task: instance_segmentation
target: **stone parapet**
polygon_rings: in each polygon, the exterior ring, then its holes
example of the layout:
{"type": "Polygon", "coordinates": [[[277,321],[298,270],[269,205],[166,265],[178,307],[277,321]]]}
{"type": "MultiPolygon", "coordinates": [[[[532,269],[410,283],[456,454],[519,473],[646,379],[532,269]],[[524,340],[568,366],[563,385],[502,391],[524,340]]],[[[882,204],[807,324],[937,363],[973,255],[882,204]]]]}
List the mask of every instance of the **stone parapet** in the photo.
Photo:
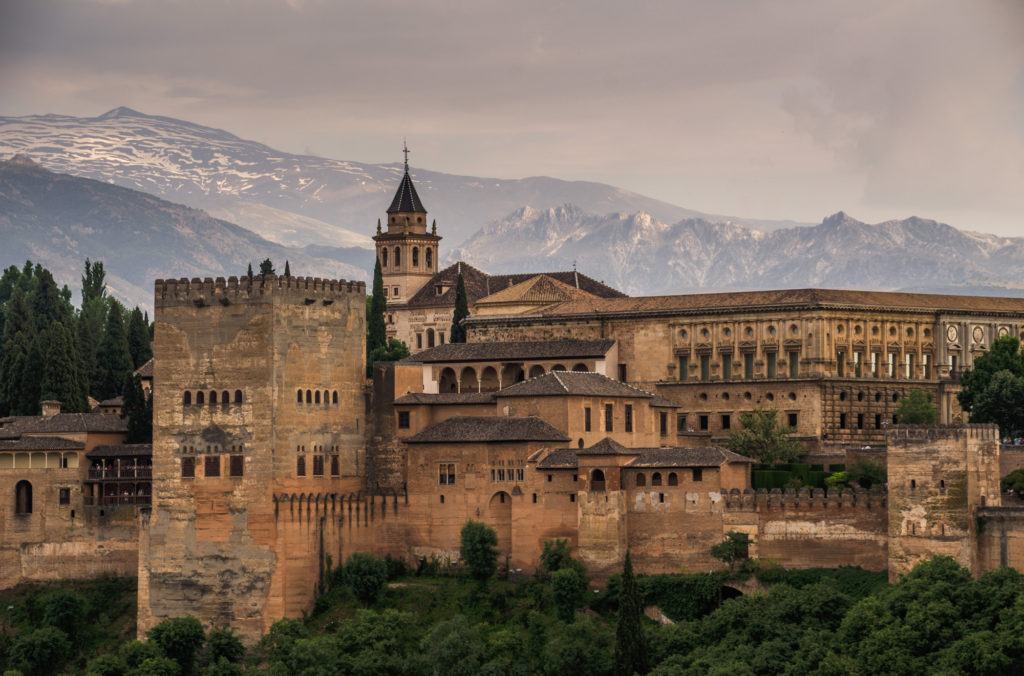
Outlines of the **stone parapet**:
{"type": "Polygon", "coordinates": [[[862,488],[841,490],[837,489],[773,489],[744,490],[734,489],[722,492],[722,503],[726,511],[738,511],[763,512],[777,510],[836,509],[864,509],[882,511],[887,509],[887,492],[878,486],[868,490],[862,488]]]}
{"type": "Polygon", "coordinates": [[[993,424],[970,424],[966,425],[897,425],[890,428],[887,434],[887,443],[891,445],[932,444],[940,440],[958,440],[965,439],[983,442],[987,441],[998,442],[999,438],[998,426],[993,424]]]}
{"type": "Polygon", "coordinates": [[[155,308],[181,305],[194,305],[199,307],[216,303],[227,305],[234,303],[264,303],[272,301],[297,304],[309,304],[320,301],[325,304],[354,295],[364,296],[366,292],[365,282],[360,281],[323,279],[318,277],[288,277],[268,275],[253,278],[251,283],[247,277],[207,278],[156,279],[155,284],[155,308]]]}

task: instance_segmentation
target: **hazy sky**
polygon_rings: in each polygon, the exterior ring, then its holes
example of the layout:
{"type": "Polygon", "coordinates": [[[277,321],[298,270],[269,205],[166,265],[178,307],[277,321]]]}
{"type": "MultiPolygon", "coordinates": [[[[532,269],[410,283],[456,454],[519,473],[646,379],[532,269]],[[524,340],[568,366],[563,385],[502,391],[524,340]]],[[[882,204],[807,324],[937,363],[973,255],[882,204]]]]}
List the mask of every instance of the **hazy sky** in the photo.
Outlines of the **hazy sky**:
{"type": "Polygon", "coordinates": [[[869,222],[916,215],[942,220],[961,228],[1024,236],[1024,0],[685,1],[649,2],[469,0],[465,2],[284,0],[100,1],[0,0],[0,116],[52,113],[93,116],[119,105],[214,126],[283,150],[368,162],[399,162],[402,136],[408,137],[413,165],[451,173],[511,178],[535,175],[601,181],[702,211],[753,217],[817,221],[838,209],[869,222]]]}

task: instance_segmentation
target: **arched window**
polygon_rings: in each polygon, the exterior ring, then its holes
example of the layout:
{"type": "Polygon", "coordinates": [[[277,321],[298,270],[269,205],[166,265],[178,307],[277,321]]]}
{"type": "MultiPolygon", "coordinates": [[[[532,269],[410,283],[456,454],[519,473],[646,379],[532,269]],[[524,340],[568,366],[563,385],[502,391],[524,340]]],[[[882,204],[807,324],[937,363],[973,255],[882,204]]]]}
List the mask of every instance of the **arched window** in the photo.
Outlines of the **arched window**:
{"type": "Polygon", "coordinates": [[[211,391],[210,394],[209,399],[209,403],[212,405],[217,403],[218,396],[216,391],[211,391]]]}
{"type": "Polygon", "coordinates": [[[204,393],[201,391],[196,393],[196,403],[197,405],[201,405],[205,404],[205,397],[204,393]]]}
{"type": "Polygon", "coordinates": [[[312,402],[312,394],[311,390],[306,389],[305,399],[305,403],[307,404],[311,404],[312,402]]]}
{"type": "Polygon", "coordinates": [[[419,263],[419,251],[418,247],[412,247],[412,266],[417,267],[419,263]]]}
{"type": "Polygon", "coordinates": [[[224,404],[228,404],[230,401],[230,396],[228,391],[223,391],[221,397],[221,403],[224,404]]]}
{"type": "Polygon", "coordinates": [[[297,403],[301,404],[303,401],[303,392],[301,389],[297,390],[297,403]]]}
{"type": "Polygon", "coordinates": [[[22,480],[17,483],[15,492],[16,496],[15,514],[31,514],[33,510],[32,497],[32,484],[26,480],[22,480]]]}
{"type": "Polygon", "coordinates": [[[239,404],[243,403],[243,398],[242,391],[240,390],[236,390],[234,394],[234,403],[239,404]]]}
{"type": "Polygon", "coordinates": [[[333,390],[332,395],[332,403],[334,404],[338,404],[338,392],[333,390]]]}
{"type": "Polygon", "coordinates": [[[382,267],[387,267],[388,263],[388,249],[385,247],[381,249],[381,263],[382,267]]]}
{"type": "Polygon", "coordinates": [[[427,332],[427,347],[435,347],[435,334],[433,328],[428,328],[426,334],[427,332]]]}
{"type": "Polygon", "coordinates": [[[544,367],[540,365],[535,365],[530,368],[529,377],[532,378],[538,377],[544,375],[545,373],[544,367]]]}
{"type": "Polygon", "coordinates": [[[396,267],[401,265],[401,247],[396,246],[394,252],[394,264],[396,267]]]}
{"type": "Polygon", "coordinates": [[[428,270],[432,268],[432,250],[429,246],[425,250],[425,266],[428,270]]]}
{"type": "Polygon", "coordinates": [[[652,476],[651,486],[662,486],[662,476],[660,472],[655,472],[652,476]]]}
{"type": "Polygon", "coordinates": [[[442,371],[439,378],[439,392],[443,394],[448,393],[454,393],[458,392],[458,381],[455,373],[453,369],[449,367],[445,367],[442,371]]]}
{"type": "Polygon", "coordinates": [[[329,404],[330,400],[330,391],[326,390],[324,390],[323,395],[323,402],[325,405],[329,404]]]}
{"type": "Polygon", "coordinates": [[[668,476],[668,486],[678,486],[678,478],[676,472],[671,472],[668,476]]]}
{"type": "Polygon", "coordinates": [[[314,397],[314,403],[316,404],[320,404],[321,402],[321,396],[320,391],[316,391],[314,397]]]}
{"type": "Polygon", "coordinates": [[[605,490],[605,475],[603,471],[599,469],[592,470],[590,481],[590,490],[605,490]]]}
{"type": "Polygon", "coordinates": [[[192,396],[190,391],[185,391],[183,395],[183,405],[187,406],[192,404],[192,396]]]}
{"type": "Polygon", "coordinates": [[[574,366],[572,370],[575,372],[588,372],[587,366],[583,363],[579,363],[574,366]]]}
{"type": "Polygon", "coordinates": [[[636,475],[635,484],[638,487],[646,487],[646,477],[644,473],[639,473],[636,475]]]}

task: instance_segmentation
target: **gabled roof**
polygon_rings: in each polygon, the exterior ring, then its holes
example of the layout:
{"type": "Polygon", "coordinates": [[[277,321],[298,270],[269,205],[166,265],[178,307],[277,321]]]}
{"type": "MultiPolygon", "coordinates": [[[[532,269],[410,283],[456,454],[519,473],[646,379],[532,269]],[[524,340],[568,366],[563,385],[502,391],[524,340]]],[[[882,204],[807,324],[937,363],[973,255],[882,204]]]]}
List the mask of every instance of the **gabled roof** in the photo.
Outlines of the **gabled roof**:
{"type": "Polygon", "coordinates": [[[751,459],[719,447],[680,448],[642,448],[632,449],[626,448],[609,439],[605,439],[588,449],[557,449],[542,459],[537,466],[542,469],[567,468],[578,467],[578,455],[613,455],[634,454],[638,456],[624,466],[630,468],[716,467],[732,462],[753,463],[751,459]]]}
{"type": "Polygon", "coordinates": [[[406,171],[401,181],[391,205],[387,210],[387,214],[398,213],[427,213],[419,198],[408,171],[406,171]]]}
{"type": "Polygon", "coordinates": [[[468,404],[494,404],[494,393],[487,393],[467,392],[465,393],[440,393],[436,394],[418,393],[408,393],[394,400],[393,405],[445,405],[468,404]]]}
{"type": "Polygon", "coordinates": [[[576,450],[577,455],[638,455],[639,451],[629,449],[610,438],[607,437],[587,448],[576,450]]]}
{"type": "Polygon", "coordinates": [[[640,390],[598,373],[588,372],[554,371],[516,384],[495,393],[496,396],[562,396],[566,395],[612,397],[649,398],[655,397],[652,393],[640,390]]]}
{"type": "Polygon", "coordinates": [[[461,443],[484,442],[537,441],[552,441],[565,442],[570,438],[557,429],[537,417],[455,417],[434,425],[407,439],[405,443],[461,443]]]}
{"type": "Polygon", "coordinates": [[[494,361],[554,359],[579,359],[605,356],[615,343],[613,339],[586,340],[564,339],[565,340],[456,343],[449,343],[419,352],[407,359],[411,362],[420,363],[439,363],[465,361],[494,361]]]}
{"type": "Polygon", "coordinates": [[[85,455],[89,458],[116,457],[141,457],[152,456],[152,444],[122,444],[120,445],[99,445],[85,455]]]}
{"type": "Polygon", "coordinates": [[[80,450],[85,448],[85,443],[58,437],[42,436],[34,437],[30,436],[15,440],[8,440],[0,441],[0,450],[5,451],[33,451],[56,450],[80,450]]]}
{"type": "Polygon", "coordinates": [[[553,303],[577,299],[596,298],[593,294],[560,281],[546,274],[539,274],[529,279],[493,293],[478,300],[478,305],[521,303],[553,303]]]}
{"type": "Polygon", "coordinates": [[[36,416],[18,419],[17,430],[24,434],[103,432],[127,432],[127,421],[117,415],[98,413],[61,413],[48,417],[36,416]]]}
{"type": "Polygon", "coordinates": [[[134,373],[142,379],[153,379],[154,375],[154,360],[152,358],[138,368],[134,373]]]}
{"type": "Polygon", "coordinates": [[[561,448],[552,451],[545,456],[538,462],[537,467],[541,469],[569,469],[578,467],[578,461],[575,449],[561,448]]]}

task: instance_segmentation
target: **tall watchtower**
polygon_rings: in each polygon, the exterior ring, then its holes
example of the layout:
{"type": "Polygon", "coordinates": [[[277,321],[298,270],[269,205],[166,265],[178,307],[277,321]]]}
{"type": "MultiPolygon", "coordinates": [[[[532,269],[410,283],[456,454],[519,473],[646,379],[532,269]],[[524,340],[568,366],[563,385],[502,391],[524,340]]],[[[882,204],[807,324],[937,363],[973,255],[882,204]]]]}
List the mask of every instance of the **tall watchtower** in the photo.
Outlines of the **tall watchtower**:
{"type": "Polygon", "coordinates": [[[207,627],[228,626],[252,642],[279,618],[300,616],[312,607],[318,585],[330,560],[341,561],[340,496],[360,491],[365,473],[363,380],[365,365],[365,283],[267,275],[256,279],[157,280],[155,285],[153,506],[139,538],[139,634],[163,619],[192,614],[207,627]]]}
{"type": "Polygon", "coordinates": [[[382,231],[381,223],[378,218],[376,234],[373,238],[376,244],[376,252],[382,268],[382,276],[389,307],[403,304],[425,285],[437,271],[438,243],[442,238],[437,235],[436,220],[427,232],[427,212],[419,198],[409,172],[408,149],[404,148],[405,156],[404,175],[387,213],[386,231],[382,231]]]}

